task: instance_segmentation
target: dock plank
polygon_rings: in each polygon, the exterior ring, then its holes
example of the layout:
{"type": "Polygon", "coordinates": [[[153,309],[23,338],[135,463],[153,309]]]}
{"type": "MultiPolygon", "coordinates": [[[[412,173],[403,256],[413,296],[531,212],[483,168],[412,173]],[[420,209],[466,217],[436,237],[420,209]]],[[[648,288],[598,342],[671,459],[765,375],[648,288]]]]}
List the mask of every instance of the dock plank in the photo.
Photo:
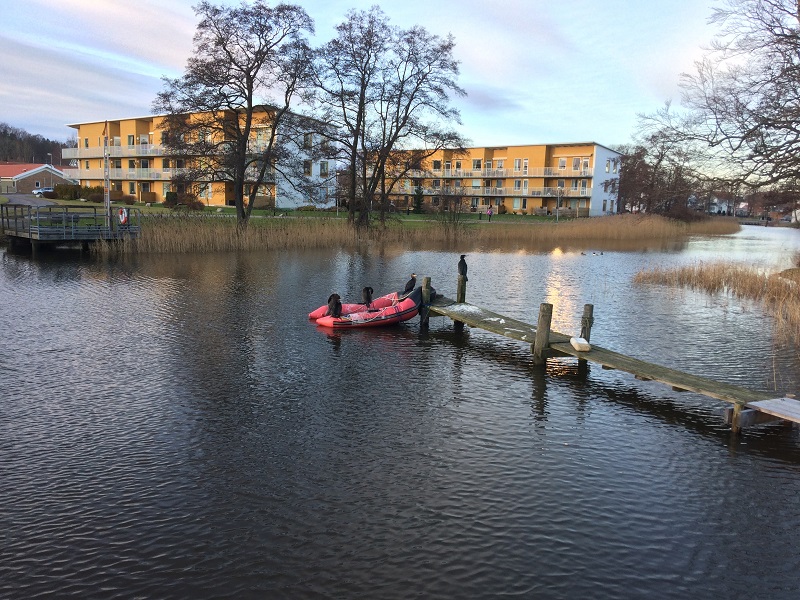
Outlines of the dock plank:
{"type": "Polygon", "coordinates": [[[753,408],[776,417],[786,420],[800,423],[800,400],[785,397],[781,398],[774,398],[747,403],[747,408],[753,408]]]}
{"type": "MultiPolygon", "coordinates": [[[[529,324],[485,309],[468,303],[459,303],[449,298],[439,296],[431,303],[430,310],[431,316],[443,316],[448,317],[455,321],[460,321],[470,326],[480,328],[516,340],[533,344],[536,336],[536,327],[529,324]]],[[[550,341],[569,341],[569,336],[551,331],[550,341]]]]}
{"type": "Polygon", "coordinates": [[[550,345],[556,350],[577,358],[601,364],[605,367],[621,370],[635,375],[639,378],[656,381],[673,387],[698,393],[726,401],[744,405],[748,403],[768,399],[775,395],[767,392],[754,391],[748,389],[654,364],[618,353],[595,345],[587,352],[580,352],[576,350],[568,343],[555,343],[550,345]]]}

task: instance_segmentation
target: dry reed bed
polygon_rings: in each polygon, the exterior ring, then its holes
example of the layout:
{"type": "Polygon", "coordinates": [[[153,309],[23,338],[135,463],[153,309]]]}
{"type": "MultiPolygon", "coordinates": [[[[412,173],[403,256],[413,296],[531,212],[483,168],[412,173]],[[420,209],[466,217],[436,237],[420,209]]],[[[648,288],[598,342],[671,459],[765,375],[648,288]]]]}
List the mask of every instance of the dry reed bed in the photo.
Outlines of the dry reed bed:
{"type": "Polygon", "coordinates": [[[435,221],[390,221],[385,228],[375,227],[368,230],[357,231],[342,219],[326,218],[287,218],[253,219],[245,231],[238,231],[233,219],[193,217],[181,217],[143,220],[141,238],[112,244],[100,243],[95,250],[102,255],[138,253],[192,253],[273,249],[352,247],[367,243],[401,244],[409,247],[424,248],[457,243],[475,247],[495,245],[526,247],[544,244],[678,239],[693,234],[723,235],[738,231],[739,225],[735,220],[714,219],[688,224],[656,216],[619,215],[614,216],[549,223],[474,223],[445,226],[435,221]]]}
{"type": "Polygon", "coordinates": [[[775,317],[778,330],[796,343],[800,343],[800,286],[791,274],[766,274],[751,266],[728,263],[700,263],[695,265],[671,269],[654,269],[637,273],[634,278],[634,283],[643,284],[659,284],[701,290],[711,294],[726,293],[738,298],[749,299],[759,302],[775,317]]]}

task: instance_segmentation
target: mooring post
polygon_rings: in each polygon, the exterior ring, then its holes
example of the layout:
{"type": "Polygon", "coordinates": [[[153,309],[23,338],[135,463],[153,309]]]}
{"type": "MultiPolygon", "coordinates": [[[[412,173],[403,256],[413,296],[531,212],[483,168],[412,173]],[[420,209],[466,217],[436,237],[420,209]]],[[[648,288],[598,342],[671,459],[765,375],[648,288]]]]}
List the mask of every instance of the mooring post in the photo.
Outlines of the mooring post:
{"type": "MultiPolygon", "coordinates": [[[[581,320],[581,326],[580,337],[584,339],[588,342],[590,341],[591,331],[593,323],[593,304],[584,304],[583,313],[581,320]]],[[[584,372],[587,370],[588,362],[583,359],[579,359],[578,362],[579,372],[584,372]]]]}
{"type": "Polygon", "coordinates": [[[533,346],[533,363],[536,365],[545,365],[547,356],[547,350],[549,346],[549,337],[552,317],[553,305],[548,303],[541,303],[540,305],[536,335],[533,346]]]}
{"type": "Polygon", "coordinates": [[[429,310],[431,298],[431,277],[423,277],[422,294],[422,306],[420,312],[420,325],[423,330],[427,329],[429,325],[429,310]]]}
{"type": "MultiPolygon", "coordinates": [[[[459,274],[458,277],[457,282],[456,303],[462,303],[466,302],[466,276],[459,274]]],[[[464,323],[460,321],[454,320],[454,331],[462,331],[463,329],[464,323]]]]}
{"type": "Polygon", "coordinates": [[[588,342],[590,341],[591,331],[593,323],[593,304],[584,304],[583,313],[581,320],[581,328],[580,337],[584,339],[588,342]]]}

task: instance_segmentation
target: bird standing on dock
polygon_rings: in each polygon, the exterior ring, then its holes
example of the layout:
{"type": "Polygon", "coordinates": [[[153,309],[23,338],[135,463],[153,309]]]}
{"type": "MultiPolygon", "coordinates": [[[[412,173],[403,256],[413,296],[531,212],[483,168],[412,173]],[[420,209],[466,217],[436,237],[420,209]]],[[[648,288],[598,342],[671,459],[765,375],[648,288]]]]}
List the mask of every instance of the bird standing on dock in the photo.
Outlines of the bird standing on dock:
{"type": "Polygon", "coordinates": [[[403,294],[413,291],[416,285],[416,274],[412,272],[410,280],[406,283],[403,293],[405,293],[403,294]]]}
{"type": "Polygon", "coordinates": [[[467,255],[460,255],[460,259],[458,263],[458,274],[464,277],[464,281],[468,281],[467,273],[468,267],[464,257],[467,255]]]}

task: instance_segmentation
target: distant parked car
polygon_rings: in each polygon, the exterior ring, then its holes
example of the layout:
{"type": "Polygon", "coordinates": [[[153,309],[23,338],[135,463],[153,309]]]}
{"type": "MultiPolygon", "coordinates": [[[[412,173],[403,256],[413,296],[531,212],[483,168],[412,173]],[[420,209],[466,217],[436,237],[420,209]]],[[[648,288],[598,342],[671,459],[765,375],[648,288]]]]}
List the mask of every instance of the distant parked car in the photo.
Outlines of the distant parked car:
{"type": "Polygon", "coordinates": [[[34,196],[41,197],[44,193],[49,192],[54,192],[54,188],[52,187],[44,187],[42,188],[38,188],[36,189],[32,192],[34,196]]]}

